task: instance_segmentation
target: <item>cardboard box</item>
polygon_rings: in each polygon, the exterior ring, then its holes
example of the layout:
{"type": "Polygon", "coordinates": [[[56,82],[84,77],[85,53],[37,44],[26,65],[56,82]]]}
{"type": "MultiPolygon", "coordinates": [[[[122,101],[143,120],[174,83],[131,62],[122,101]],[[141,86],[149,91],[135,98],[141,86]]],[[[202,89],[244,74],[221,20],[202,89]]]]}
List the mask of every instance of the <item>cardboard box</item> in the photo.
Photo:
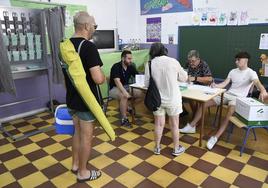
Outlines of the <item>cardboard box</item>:
{"type": "Polygon", "coordinates": [[[268,127],[268,105],[266,105],[263,103],[255,99],[251,98],[237,98],[236,102],[235,113],[236,111],[236,116],[244,123],[249,126],[260,125],[267,125],[268,127]]]}

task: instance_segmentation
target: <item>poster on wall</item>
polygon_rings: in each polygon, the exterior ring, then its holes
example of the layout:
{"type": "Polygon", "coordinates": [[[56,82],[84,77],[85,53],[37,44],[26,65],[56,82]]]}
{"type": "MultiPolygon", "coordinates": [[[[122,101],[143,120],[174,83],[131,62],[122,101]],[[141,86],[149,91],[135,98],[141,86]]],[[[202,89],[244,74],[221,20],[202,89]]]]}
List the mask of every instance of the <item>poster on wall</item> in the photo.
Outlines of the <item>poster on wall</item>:
{"type": "Polygon", "coordinates": [[[268,33],[261,33],[260,38],[259,49],[267,50],[268,48],[268,33]]]}
{"type": "Polygon", "coordinates": [[[231,11],[230,13],[229,11],[228,22],[227,20],[227,25],[237,25],[238,23],[238,15],[237,11],[231,11]]]}
{"type": "Polygon", "coordinates": [[[193,11],[193,9],[192,0],[140,0],[140,3],[141,15],[156,14],[168,13],[181,12],[189,12],[193,11]]]}
{"type": "Polygon", "coordinates": [[[239,15],[238,24],[239,25],[248,25],[249,23],[249,18],[248,11],[241,11],[239,15]]]}
{"type": "Polygon", "coordinates": [[[146,34],[146,41],[149,42],[161,42],[161,17],[156,17],[154,18],[147,18],[147,19],[146,23],[147,21],[146,34]]]}

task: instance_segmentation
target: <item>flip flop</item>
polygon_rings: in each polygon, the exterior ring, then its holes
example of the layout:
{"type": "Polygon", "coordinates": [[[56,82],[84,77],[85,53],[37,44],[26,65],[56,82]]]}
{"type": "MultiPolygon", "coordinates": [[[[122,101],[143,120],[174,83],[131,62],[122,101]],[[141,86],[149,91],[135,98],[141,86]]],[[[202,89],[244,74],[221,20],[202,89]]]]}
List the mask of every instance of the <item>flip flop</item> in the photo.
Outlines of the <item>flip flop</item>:
{"type": "Polygon", "coordinates": [[[98,179],[100,176],[101,178],[102,173],[100,172],[102,171],[90,170],[90,176],[88,178],[82,179],[77,178],[77,182],[80,183],[82,183],[86,181],[90,181],[98,179]]]}

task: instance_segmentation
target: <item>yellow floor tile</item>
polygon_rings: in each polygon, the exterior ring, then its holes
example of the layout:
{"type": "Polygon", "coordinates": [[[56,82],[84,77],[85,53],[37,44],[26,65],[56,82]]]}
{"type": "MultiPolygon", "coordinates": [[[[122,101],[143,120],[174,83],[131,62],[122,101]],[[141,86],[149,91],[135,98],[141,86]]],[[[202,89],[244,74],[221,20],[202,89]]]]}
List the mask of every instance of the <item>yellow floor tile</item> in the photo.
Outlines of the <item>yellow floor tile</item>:
{"type": "Polygon", "coordinates": [[[10,144],[6,144],[2,146],[0,146],[0,154],[6,153],[12,150],[17,149],[12,145],[14,144],[8,143],[10,144]]]}
{"type": "Polygon", "coordinates": [[[97,168],[97,169],[101,169],[113,163],[115,161],[111,159],[104,155],[100,155],[102,156],[97,157],[92,160],[91,160],[88,162],[97,168]]]}
{"type": "Polygon", "coordinates": [[[174,161],[176,161],[180,163],[188,166],[191,166],[199,159],[195,157],[186,153],[184,153],[178,157],[174,158],[174,161]]]}
{"type": "Polygon", "coordinates": [[[146,133],[142,136],[146,138],[147,138],[151,140],[154,140],[154,135],[153,131],[151,131],[146,133]]]}
{"type": "Polygon", "coordinates": [[[49,136],[48,135],[44,133],[42,133],[29,137],[33,142],[37,142],[43,140],[47,138],[49,138],[49,136]]]}
{"type": "Polygon", "coordinates": [[[16,181],[16,180],[10,172],[7,172],[0,175],[0,181],[1,179],[0,183],[0,187],[3,187],[11,183],[16,181]]]}
{"type": "Polygon", "coordinates": [[[230,188],[240,188],[238,186],[232,185],[231,184],[230,188]]]}
{"type": "Polygon", "coordinates": [[[19,156],[19,157],[14,158],[5,162],[4,161],[4,165],[5,165],[7,169],[11,170],[22,166],[26,164],[30,163],[30,162],[27,158],[23,156],[19,156]]]}
{"type": "Polygon", "coordinates": [[[225,159],[225,157],[221,155],[211,152],[207,152],[200,158],[210,163],[212,163],[218,165],[225,159]]]}
{"type": "Polygon", "coordinates": [[[103,154],[104,154],[114,149],[116,147],[106,142],[104,142],[94,147],[95,150],[103,154]]]}
{"type": "Polygon", "coordinates": [[[15,124],[20,123],[26,121],[23,119],[16,119],[18,120],[14,120],[8,123],[12,124],[15,124]]]}
{"type": "Polygon", "coordinates": [[[106,140],[106,142],[109,141],[110,141],[110,139],[106,133],[104,133],[97,136],[97,138],[98,138],[105,142],[106,140]]]}
{"type": "Polygon", "coordinates": [[[67,173],[64,173],[52,179],[51,182],[57,187],[61,187],[63,188],[68,187],[75,183],[76,181],[76,176],[75,176],[71,173],[69,172],[65,172],[67,173]]]}
{"type": "Polygon", "coordinates": [[[146,158],[146,162],[147,162],[157,167],[161,168],[169,162],[171,161],[171,159],[166,157],[162,155],[154,155],[152,156],[147,159],[146,158]]]}
{"type": "Polygon", "coordinates": [[[96,180],[89,182],[86,183],[92,187],[97,187],[95,188],[100,187],[101,187],[105,185],[114,179],[112,178],[105,173],[103,171],[102,174],[101,178],[99,178],[96,180]]]}
{"type": "Polygon", "coordinates": [[[142,147],[136,144],[131,142],[128,142],[124,144],[119,147],[121,149],[127,152],[127,153],[131,153],[139,149],[140,148],[142,147]]]}
{"type": "Polygon", "coordinates": [[[161,169],[159,169],[150,176],[147,178],[161,186],[162,187],[166,187],[174,181],[174,180],[178,177],[174,175],[165,170],[161,169]]]}
{"type": "Polygon", "coordinates": [[[24,126],[17,129],[21,132],[25,132],[30,131],[36,129],[36,127],[32,125],[28,125],[24,126]]]}
{"type": "Polygon", "coordinates": [[[40,146],[36,145],[38,144],[33,143],[19,148],[18,149],[23,155],[24,153],[24,155],[40,149],[40,146]]]}
{"type": "Polygon", "coordinates": [[[225,141],[219,140],[221,141],[216,142],[218,143],[216,144],[230,149],[234,149],[236,146],[236,145],[229,143],[228,143],[225,141]]]}
{"type": "Polygon", "coordinates": [[[55,121],[53,117],[52,119],[48,119],[45,121],[49,124],[53,125],[55,121]]]}
{"type": "Polygon", "coordinates": [[[243,169],[241,170],[240,174],[243,174],[244,175],[260,181],[263,182],[264,182],[268,174],[268,171],[262,170],[264,169],[257,168],[253,166],[249,165],[245,165],[243,169]]]}
{"type": "Polygon", "coordinates": [[[35,187],[47,181],[48,180],[46,176],[45,176],[40,172],[35,172],[37,173],[30,174],[30,175],[23,178],[19,180],[18,181],[21,186],[27,188],[25,187],[30,188],[35,187]]]}
{"type": "MultiPolygon", "coordinates": [[[[143,147],[153,152],[155,146],[155,142],[153,141],[151,142],[150,142],[143,147]]],[[[161,144],[161,148],[163,149],[167,146],[161,144]]]]}
{"type": "Polygon", "coordinates": [[[238,173],[228,169],[218,166],[211,174],[211,176],[215,177],[219,179],[228,183],[232,184],[238,175],[238,173]]]}
{"type": "Polygon", "coordinates": [[[124,186],[129,187],[134,187],[138,184],[144,179],[145,179],[144,177],[137,173],[131,170],[128,171],[120,176],[116,178],[116,180],[124,185],[124,186]]]}
{"type": "Polygon", "coordinates": [[[129,141],[134,140],[134,139],[139,137],[140,136],[132,132],[129,132],[125,133],[119,136],[122,138],[129,141]]]}
{"type": "Polygon", "coordinates": [[[264,183],[262,187],[263,188],[268,188],[268,184],[264,183]]]}
{"type": "Polygon", "coordinates": [[[15,129],[17,129],[12,125],[9,125],[5,126],[5,128],[6,131],[11,131],[15,129]]]}
{"type": "Polygon", "coordinates": [[[35,119],[31,119],[26,122],[29,122],[31,124],[38,123],[42,121],[44,121],[40,118],[33,118],[35,119]]]}
{"type": "Polygon", "coordinates": [[[51,156],[47,156],[45,157],[44,157],[33,162],[31,163],[35,166],[36,166],[37,169],[41,170],[48,167],[53,165],[57,163],[58,161],[51,156]]]}
{"type": "Polygon", "coordinates": [[[122,158],[117,161],[119,163],[130,169],[136,166],[142,162],[142,161],[144,161],[139,158],[131,154],[129,154],[122,158]]]}
{"type": "Polygon", "coordinates": [[[52,137],[55,141],[60,142],[70,138],[72,137],[69,135],[63,135],[57,134],[59,135],[56,135],[52,137]]]}
{"type": "Polygon", "coordinates": [[[45,151],[49,154],[52,154],[65,149],[66,148],[62,145],[58,143],[57,143],[50,145],[42,149],[45,151]]]}
{"type": "Polygon", "coordinates": [[[250,158],[250,155],[246,154],[247,153],[243,153],[241,157],[240,155],[240,151],[232,150],[228,155],[227,157],[238,161],[240,162],[247,163],[250,158]]]}
{"type": "Polygon", "coordinates": [[[146,124],[142,125],[142,128],[146,128],[145,129],[153,131],[154,129],[154,124],[152,123],[144,123],[146,124]]]}
{"type": "Polygon", "coordinates": [[[110,116],[111,117],[107,117],[108,121],[112,124],[114,124],[112,123],[118,120],[118,119],[114,117],[110,116]]]}
{"type": "Polygon", "coordinates": [[[72,157],[68,157],[70,158],[65,159],[60,162],[65,168],[70,169],[71,169],[72,159],[72,157]]]}
{"type": "Polygon", "coordinates": [[[190,167],[190,168],[187,169],[178,177],[182,178],[187,181],[192,183],[196,185],[201,185],[204,180],[208,177],[208,175],[198,170],[194,169],[190,167]]]}
{"type": "Polygon", "coordinates": [[[253,156],[255,156],[262,159],[267,160],[268,160],[268,154],[260,153],[262,152],[255,151],[253,154],[253,156]]]}

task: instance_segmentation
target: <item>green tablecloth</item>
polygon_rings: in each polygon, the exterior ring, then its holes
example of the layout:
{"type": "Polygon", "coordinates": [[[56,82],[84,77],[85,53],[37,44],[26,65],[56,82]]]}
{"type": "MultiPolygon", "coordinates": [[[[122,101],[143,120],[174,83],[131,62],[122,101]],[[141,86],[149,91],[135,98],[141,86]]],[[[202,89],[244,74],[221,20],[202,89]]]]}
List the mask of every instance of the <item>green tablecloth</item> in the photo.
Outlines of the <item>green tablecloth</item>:
{"type": "MultiPolygon", "coordinates": [[[[104,53],[100,54],[101,60],[102,58],[103,65],[102,69],[105,75],[105,76],[109,76],[112,65],[120,61],[121,59],[121,52],[115,52],[111,53],[104,53]]],[[[148,61],[149,57],[148,52],[149,54],[149,50],[147,49],[144,50],[132,51],[133,61],[135,64],[139,72],[143,72],[144,70],[144,64],[148,61]]],[[[107,83],[105,83],[101,85],[101,89],[102,95],[103,97],[107,97],[107,83]]]]}

